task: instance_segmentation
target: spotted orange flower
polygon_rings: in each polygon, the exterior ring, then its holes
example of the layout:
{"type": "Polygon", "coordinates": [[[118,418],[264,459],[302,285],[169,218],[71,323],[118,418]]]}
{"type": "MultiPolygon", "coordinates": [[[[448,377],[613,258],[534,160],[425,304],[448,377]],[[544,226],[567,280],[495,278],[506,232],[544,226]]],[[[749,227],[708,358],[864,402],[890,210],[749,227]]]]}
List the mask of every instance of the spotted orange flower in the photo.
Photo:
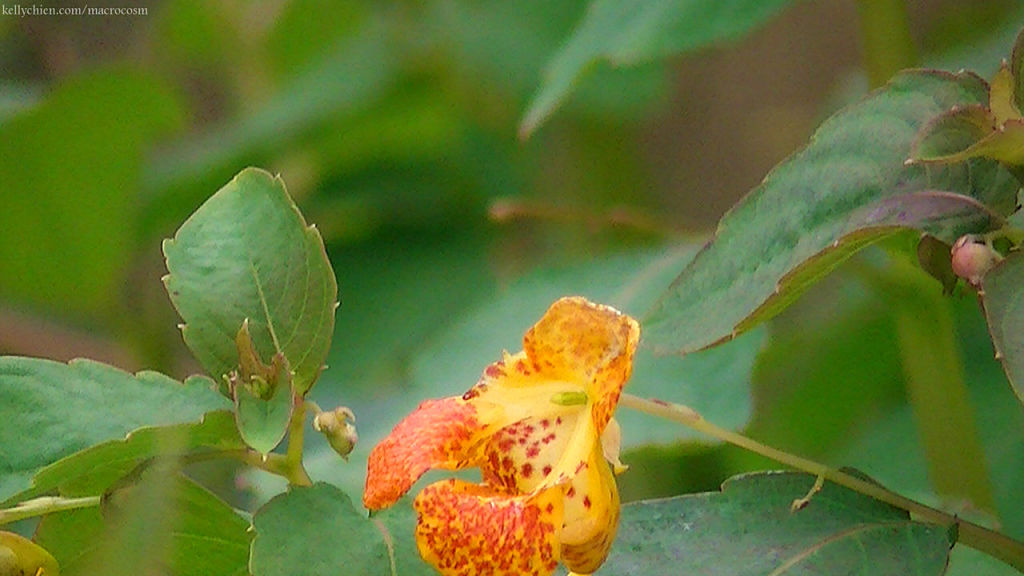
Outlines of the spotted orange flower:
{"type": "Polygon", "coordinates": [[[609,307],[597,305],[577,296],[559,299],[524,336],[524,350],[488,366],[479,381],[462,396],[424,402],[371,451],[363,503],[370,510],[385,508],[405,494],[422,474],[433,467],[454,470],[477,466],[482,472],[482,485],[452,478],[426,486],[413,504],[418,514],[416,540],[421,555],[444,575],[551,575],[560,560],[572,572],[588,574],[598,569],[606,558],[618,527],[619,499],[613,473],[625,470],[618,460],[619,428],[612,416],[630,372],[640,332],[637,321],[609,307]]]}

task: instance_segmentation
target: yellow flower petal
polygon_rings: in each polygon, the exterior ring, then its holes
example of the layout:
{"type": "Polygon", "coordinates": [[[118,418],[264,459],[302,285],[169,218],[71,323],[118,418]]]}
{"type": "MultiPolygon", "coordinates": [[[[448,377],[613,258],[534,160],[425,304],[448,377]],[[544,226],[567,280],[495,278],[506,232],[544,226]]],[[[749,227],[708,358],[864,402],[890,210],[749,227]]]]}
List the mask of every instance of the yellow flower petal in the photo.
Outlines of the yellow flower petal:
{"type": "Polygon", "coordinates": [[[562,520],[562,495],[560,489],[555,488],[523,496],[510,496],[501,494],[488,487],[452,479],[430,485],[415,498],[414,505],[419,517],[416,539],[421,556],[445,576],[507,575],[548,576],[556,568],[560,553],[559,542],[562,520]]]}
{"type": "Polygon", "coordinates": [[[631,374],[633,358],[639,340],[640,328],[635,320],[610,307],[594,304],[581,297],[566,297],[555,302],[536,325],[527,332],[524,338],[524,351],[537,370],[545,376],[580,383],[593,403],[591,411],[597,431],[601,433],[616,407],[623,386],[631,374]]]}
{"type": "Polygon", "coordinates": [[[595,446],[591,457],[571,481],[565,493],[564,518],[562,537],[562,561],[571,571],[588,574],[597,570],[607,557],[618,527],[620,503],[614,476],[600,446],[595,446]]]}

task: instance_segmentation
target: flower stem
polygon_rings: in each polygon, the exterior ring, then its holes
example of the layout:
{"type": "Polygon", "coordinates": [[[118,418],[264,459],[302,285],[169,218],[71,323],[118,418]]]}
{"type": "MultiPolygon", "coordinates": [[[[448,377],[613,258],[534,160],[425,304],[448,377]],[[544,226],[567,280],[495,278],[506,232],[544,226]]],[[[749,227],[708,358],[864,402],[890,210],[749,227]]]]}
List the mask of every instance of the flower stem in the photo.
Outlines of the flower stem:
{"type": "Polygon", "coordinates": [[[295,396],[294,401],[294,408],[289,426],[288,443],[285,456],[288,469],[287,478],[290,484],[300,486],[310,486],[312,483],[302,463],[303,453],[304,431],[306,408],[305,402],[301,396],[295,396]]]}
{"type": "Polygon", "coordinates": [[[707,421],[698,413],[689,407],[657,400],[645,399],[623,393],[620,404],[635,410],[682,424],[700,432],[766,457],[796,469],[806,472],[907,511],[921,520],[947,526],[956,524],[958,531],[958,541],[1004,562],[1024,573],[1024,544],[996,531],[984,527],[902,496],[879,485],[824,465],[763,444],[733,431],[721,428],[707,421]]]}
{"type": "Polygon", "coordinates": [[[219,458],[231,458],[285,479],[292,485],[309,487],[312,483],[302,463],[306,403],[300,398],[296,398],[292,417],[289,424],[288,443],[285,454],[274,453],[262,454],[250,449],[217,451],[212,451],[189,455],[185,459],[189,463],[219,458]]]}
{"type": "Polygon", "coordinates": [[[100,496],[91,496],[78,498],[50,497],[41,497],[25,501],[12,508],[0,510],[0,525],[51,513],[98,506],[100,502],[100,496]]]}

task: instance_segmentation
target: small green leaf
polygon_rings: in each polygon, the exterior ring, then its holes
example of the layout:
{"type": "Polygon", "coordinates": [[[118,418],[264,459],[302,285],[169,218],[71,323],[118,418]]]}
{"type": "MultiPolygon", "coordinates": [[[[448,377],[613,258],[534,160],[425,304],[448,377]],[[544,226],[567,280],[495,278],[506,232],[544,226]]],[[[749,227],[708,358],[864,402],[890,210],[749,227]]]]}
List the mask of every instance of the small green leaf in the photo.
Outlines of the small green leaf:
{"type": "Polygon", "coordinates": [[[30,479],[44,466],[98,443],[121,438],[142,426],[161,426],[196,421],[207,411],[227,408],[227,403],[214,389],[213,383],[205,378],[192,377],[183,384],[155,372],[143,372],[133,375],[103,364],[86,360],[75,360],[67,364],[32,358],[0,357],[0,442],[5,455],[0,461],[0,499],[4,500],[30,487],[30,479]]]}
{"type": "Polygon", "coordinates": [[[808,146],[775,168],[764,181],[723,218],[713,241],[700,252],[649,313],[645,325],[647,342],[660,352],[688,353],[730,338],[770,317],[856,250],[905,228],[945,228],[946,208],[957,229],[964,220],[963,202],[940,199],[941,210],[933,212],[935,197],[911,197],[909,206],[926,209],[915,216],[924,220],[911,221],[904,218],[895,197],[930,190],[940,190],[970,197],[1000,213],[1014,202],[1017,187],[1012,177],[993,162],[974,160],[969,164],[944,167],[903,165],[917,132],[930,119],[956,106],[980,105],[988,101],[987,86],[976,76],[921,71],[899,74],[889,84],[862,101],[836,114],[819,128],[808,146]]]}
{"type": "Polygon", "coordinates": [[[971,158],[982,157],[990,158],[1011,166],[1024,166],[1024,121],[1018,112],[1009,108],[1013,105],[999,99],[1008,96],[1000,93],[1005,89],[1004,82],[994,82],[991,91],[991,109],[976,105],[955,108],[938,116],[926,124],[911,149],[910,161],[934,164],[945,164],[961,162],[971,158]],[[999,118],[1008,114],[1013,115],[1008,118],[999,118]]]}
{"type": "Polygon", "coordinates": [[[958,279],[952,268],[951,259],[951,246],[933,236],[926,234],[920,238],[917,247],[917,253],[918,263],[922,269],[935,279],[939,281],[945,294],[951,294],[956,286],[958,279]]]}
{"type": "Polygon", "coordinates": [[[850,490],[828,483],[800,511],[790,511],[793,501],[806,495],[815,478],[805,474],[782,472],[737,476],[725,482],[720,493],[706,493],[625,505],[617,538],[603,570],[611,574],[646,574],[654,576],[687,573],[738,576],[848,574],[871,574],[875,576],[939,576],[944,572],[951,544],[946,527],[912,522],[907,513],[850,490]]]}
{"type": "Polygon", "coordinates": [[[1024,166],[1024,119],[1007,120],[1008,121],[982,138],[969,146],[958,151],[952,151],[948,154],[920,158],[922,162],[937,163],[948,163],[959,162],[972,158],[983,157],[993,159],[1013,167],[1024,166]]]}
{"type": "Polygon", "coordinates": [[[982,289],[980,293],[996,354],[1001,361],[1007,376],[1019,400],[1024,404],[1024,292],[1020,291],[1024,283],[1024,253],[1014,252],[982,278],[982,289]]]}
{"type": "Polygon", "coordinates": [[[583,19],[562,48],[546,66],[540,87],[532,100],[520,126],[521,135],[529,135],[560,106],[583,74],[596,63],[603,60],[615,67],[635,65],[671,55],[700,49],[716,43],[735,39],[768,20],[790,4],[793,0],[648,0],[629,2],[618,0],[592,0],[583,19]]]}
{"type": "Polygon", "coordinates": [[[269,453],[281,442],[287,430],[294,408],[294,402],[291,388],[287,381],[275,387],[272,395],[265,399],[256,395],[246,386],[236,385],[233,391],[236,408],[235,412],[238,431],[247,445],[263,454],[269,453]]]}
{"type": "Polygon", "coordinates": [[[296,392],[304,395],[321,373],[333,331],[337,291],[336,281],[318,232],[307,224],[288,195],[281,180],[260,169],[245,169],[201,206],[163,246],[169,272],[164,281],[172,301],[185,322],[183,331],[185,342],[211,375],[218,379],[240,366],[235,336],[246,319],[258,354],[265,359],[282,352],[294,371],[293,384],[296,392]]]}
{"type": "Polygon", "coordinates": [[[252,342],[246,318],[235,339],[239,360],[239,368],[228,375],[226,379],[236,407],[235,413],[238,430],[246,444],[264,455],[274,449],[284,437],[294,410],[295,401],[289,364],[282,353],[275,354],[270,365],[264,364],[252,342]]]}
{"type": "Polygon", "coordinates": [[[910,159],[914,161],[933,161],[952,154],[960,153],[992,133],[996,129],[997,123],[996,119],[988,109],[980,105],[971,105],[950,110],[938,115],[924,126],[911,148],[910,159]]]}
{"type": "Polygon", "coordinates": [[[408,573],[430,574],[421,568],[426,566],[414,556],[414,547],[407,545],[412,539],[412,523],[407,526],[408,533],[386,537],[376,518],[371,520],[354,508],[348,496],[330,484],[318,483],[311,487],[293,487],[289,491],[274,498],[258,511],[253,519],[255,533],[249,567],[253,576],[290,576],[297,574],[312,576],[335,576],[340,573],[359,574],[394,574],[390,558],[394,553],[396,564],[420,570],[408,573]],[[394,540],[408,539],[405,544],[396,547],[394,540]]]}
{"type": "Polygon", "coordinates": [[[996,125],[1000,125],[1011,119],[1021,119],[1021,114],[1014,102],[1014,80],[1005,60],[991,81],[989,108],[996,125]]]}
{"type": "Polygon", "coordinates": [[[249,523],[224,502],[186,478],[173,474],[165,478],[146,478],[130,493],[125,495],[116,511],[93,508],[48,515],[40,523],[36,536],[37,541],[51,551],[60,563],[62,576],[125,575],[156,573],[184,576],[203,576],[214,574],[229,576],[246,576],[250,542],[249,523]]]}
{"type": "Polygon", "coordinates": [[[31,489],[8,499],[7,503],[28,499],[56,490],[65,498],[101,494],[147,459],[156,457],[177,456],[208,450],[244,449],[245,445],[239,438],[232,413],[226,410],[207,413],[199,422],[159,427],[144,427],[130,432],[126,438],[105,442],[73,454],[43,468],[34,476],[31,489]]]}

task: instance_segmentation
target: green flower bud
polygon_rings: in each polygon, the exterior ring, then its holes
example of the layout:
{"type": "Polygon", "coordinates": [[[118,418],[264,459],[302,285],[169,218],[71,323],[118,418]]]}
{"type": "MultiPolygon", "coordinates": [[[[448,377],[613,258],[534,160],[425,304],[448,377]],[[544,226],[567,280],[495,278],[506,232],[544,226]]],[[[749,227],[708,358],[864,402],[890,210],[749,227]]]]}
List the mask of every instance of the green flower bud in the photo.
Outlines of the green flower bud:
{"type": "Polygon", "coordinates": [[[348,456],[354,448],[359,438],[355,427],[355,416],[349,408],[342,406],[331,411],[321,412],[314,417],[313,424],[314,428],[325,436],[332,448],[340,455],[347,460],[348,456]]]}

